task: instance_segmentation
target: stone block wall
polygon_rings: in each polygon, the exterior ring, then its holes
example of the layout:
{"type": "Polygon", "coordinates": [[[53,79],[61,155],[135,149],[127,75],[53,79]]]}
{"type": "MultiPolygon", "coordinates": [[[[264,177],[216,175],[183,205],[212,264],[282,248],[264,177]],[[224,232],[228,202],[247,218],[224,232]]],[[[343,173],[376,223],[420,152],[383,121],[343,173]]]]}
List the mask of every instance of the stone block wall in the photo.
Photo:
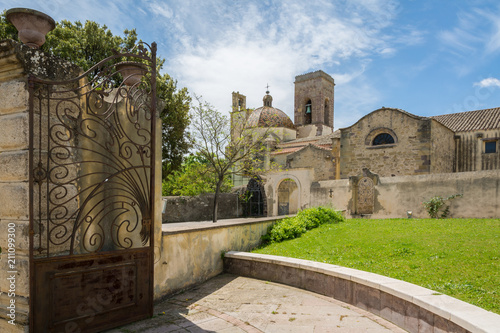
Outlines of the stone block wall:
{"type": "Polygon", "coordinates": [[[322,149],[316,147],[312,145],[310,145],[298,151],[287,156],[286,166],[291,169],[300,168],[314,168],[314,181],[334,179],[335,177],[335,167],[332,161],[333,155],[330,150],[322,149]]]}
{"type": "Polygon", "coordinates": [[[432,120],[431,125],[431,168],[430,173],[450,173],[454,171],[455,146],[454,133],[450,130],[435,120],[432,120]]]}
{"type": "Polygon", "coordinates": [[[344,179],[358,174],[364,167],[382,177],[425,174],[431,172],[431,119],[415,116],[397,109],[384,108],[375,111],[362,118],[355,124],[350,127],[341,130],[340,176],[344,179]],[[380,133],[390,133],[396,143],[373,146],[373,139],[380,133]]]}
{"type": "Polygon", "coordinates": [[[0,140],[0,292],[0,332],[27,332],[29,306],[28,302],[29,298],[29,186],[28,159],[29,137],[28,107],[29,97],[26,77],[22,73],[22,67],[14,55],[8,50],[2,49],[6,45],[0,44],[0,126],[1,131],[0,140]]]}
{"type": "Polygon", "coordinates": [[[60,59],[48,56],[43,51],[35,50],[10,40],[2,40],[0,46],[0,206],[0,332],[28,332],[28,326],[30,286],[29,280],[30,270],[29,259],[30,255],[29,248],[29,143],[30,137],[28,75],[32,74],[42,79],[55,80],[63,80],[67,78],[77,76],[80,72],[79,68],[60,59]]]}
{"type": "Polygon", "coordinates": [[[311,124],[317,124],[317,132],[305,133],[299,127],[299,137],[322,135],[330,133],[333,128],[334,106],[334,80],[327,74],[322,71],[318,71],[297,76],[295,79],[294,123],[298,127],[305,125],[305,105],[308,100],[311,100],[312,115],[311,124]],[[322,125],[330,127],[323,132],[322,125]]]}
{"type": "MultiPolygon", "coordinates": [[[[171,196],[163,197],[166,207],[162,217],[163,223],[200,221],[208,221],[212,219],[212,215],[214,194],[204,194],[193,197],[185,196],[171,196]]],[[[219,198],[218,209],[218,219],[225,219],[241,217],[244,215],[244,205],[239,201],[237,193],[221,193],[219,198]]]]}

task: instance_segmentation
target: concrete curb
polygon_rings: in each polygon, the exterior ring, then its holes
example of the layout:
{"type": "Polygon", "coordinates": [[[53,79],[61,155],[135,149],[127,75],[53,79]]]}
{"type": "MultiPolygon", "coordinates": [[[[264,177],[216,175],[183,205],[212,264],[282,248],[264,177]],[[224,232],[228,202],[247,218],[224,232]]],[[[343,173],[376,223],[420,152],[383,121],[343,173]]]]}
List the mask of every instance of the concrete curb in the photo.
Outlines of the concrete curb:
{"type": "Polygon", "coordinates": [[[444,332],[474,332],[489,333],[500,332],[500,315],[493,313],[459,300],[410,283],[376,274],[339,266],[298,259],[276,256],[232,251],[225,254],[224,267],[227,272],[282,283],[317,292],[354,305],[380,316],[411,332],[426,332],[430,329],[436,328],[444,332]]]}

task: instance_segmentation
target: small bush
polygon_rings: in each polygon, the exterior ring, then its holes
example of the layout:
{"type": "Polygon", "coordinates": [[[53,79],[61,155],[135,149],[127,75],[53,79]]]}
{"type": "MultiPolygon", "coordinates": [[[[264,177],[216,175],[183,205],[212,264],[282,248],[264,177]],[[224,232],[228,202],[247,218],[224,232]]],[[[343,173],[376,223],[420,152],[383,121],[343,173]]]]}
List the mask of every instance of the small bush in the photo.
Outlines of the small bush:
{"type": "Polygon", "coordinates": [[[449,212],[449,205],[444,208],[440,216],[439,215],[439,211],[441,207],[445,205],[445,202],[453,199],[457,197],[461,197],[464,195],[460,194],[455,194],[445,198],[438,196],[433,197],[428,201],[426,201],[422,203],[427,211],[430,217],[433,218],[445,218],[448,216],[449,212]]]}
{"type": "Polygon", "coordinates": [[[323,207],[314,207],[316,208],[311,208],[300,211],[294,218],[286,218],[269,227],[266,235],[262,236],[263,243],[278,243],[282,241],[299,237],[308,230],[315,228],[323,224],[330,223],[337,223],[345,220],[341,213],[332,209],[323,207]]]}

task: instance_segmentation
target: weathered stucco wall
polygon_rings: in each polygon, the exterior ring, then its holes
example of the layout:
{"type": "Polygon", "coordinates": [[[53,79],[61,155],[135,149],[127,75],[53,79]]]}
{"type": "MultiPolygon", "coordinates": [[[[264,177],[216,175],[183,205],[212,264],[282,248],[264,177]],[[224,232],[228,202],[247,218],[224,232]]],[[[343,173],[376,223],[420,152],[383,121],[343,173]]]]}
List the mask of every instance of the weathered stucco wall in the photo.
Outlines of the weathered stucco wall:
{"type": "MultiPolygon", "coordinates": [[[[447,196],[460,193],[464,196],[450,201],[450,217],[463,218],[500,218],[500,170],[485,171],[445,174],[436,174],[413,176],[389,177],[381,177],[375,188],[374,212],[370,217],[375,218],[397,218],[406,217],[407,211],[412,211],[415,218],[429,218],[428,214],[421,203],[435,196],[449,197],[447,196]]],[[[347,180],[333,181],[318,182],[311,187],[311,197],[310,206],[331,205],[338,209],[352,211],[352,190],[348,179],[347,180]],[[331,188],[333,197],[328,196],[331,188]]]]}
{"type": "MultiPolygon", "coordinates": [[[[166,202],[166,209],[162,216],[163,223],[180,222],[203,221],[212,220],[212,217],[214,194],[204,194],[193,197],[185,196],[169,196],[163,197],[163,201],[166,202]]],[[[219,195],[218,212],[218,219],[225,219],[241,217],[243,216],[244,210],[243,204],[239,201],[237,193],[222,193],[219,195]]]]}
{"type": "Polygon", "coordinates": [[[297,169],[293,169],[277,172],[273,172],[266,174],[265,191],[267,198],[267,208],[268,216],[277,216],[279,212],[278,208],[279,204],[278,195],[280,185],[284,180],[289,179],[293,180],[297,186],[297,198],[296,207],[300,210],[309,207],[311,193],[309,189],[311,183],[314,178],[314,169],[304,168],[299,168],[297,169]]]}
{"type": "Polygon", "coordinates": [[[230,250],[247,251],[259,245],[261,241],[261,236],[267,232],[267,228],[277,220],[269,217],[268,218],[252,219],[247,223],[243,218],[239,223],[227,224],[220,220],[216,225],[205,226],[197,228],[189,227],[184,230],[174,228],[174,225],[167,224],[163,226],[162,249],[156,260],[155,273],[155,286],[154,290],[155,300],[205,281],[214,276],[220,274],[223,270],[222,254],[230,250]]]}

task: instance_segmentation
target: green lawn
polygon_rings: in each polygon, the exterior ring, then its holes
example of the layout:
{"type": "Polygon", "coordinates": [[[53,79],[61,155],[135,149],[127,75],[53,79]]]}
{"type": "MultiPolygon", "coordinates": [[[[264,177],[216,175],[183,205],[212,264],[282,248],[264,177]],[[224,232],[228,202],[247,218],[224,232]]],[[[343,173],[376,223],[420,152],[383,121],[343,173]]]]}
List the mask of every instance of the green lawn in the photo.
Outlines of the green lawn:
{"type": "Polygon", "coordinates": [[[309,231],[300,238],[273,244],[254,250],[253,252],[291,257],[329,263],[376,273],[413,283],[462,300],[483,308],[500,314],[500,219],[388,219],[382,220],[352,219],[336,224],[326,224],[309,231]]]}

